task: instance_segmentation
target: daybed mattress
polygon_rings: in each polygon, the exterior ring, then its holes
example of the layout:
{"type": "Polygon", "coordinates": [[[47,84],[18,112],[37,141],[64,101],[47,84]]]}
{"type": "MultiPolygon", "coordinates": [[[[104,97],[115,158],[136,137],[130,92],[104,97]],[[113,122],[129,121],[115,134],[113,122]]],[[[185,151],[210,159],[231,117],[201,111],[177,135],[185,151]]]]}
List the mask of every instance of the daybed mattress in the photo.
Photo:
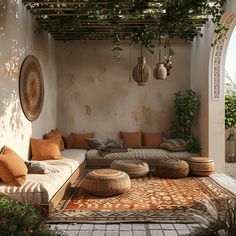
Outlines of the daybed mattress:
{"type": "Polygon", "coordinates": [[[59,160],[49,160],[43,161],[48,164],[52,165],[59,169],[59,173],[41,174],[28,174],[26,182],[20,187],[10,186],[0,183],[0,194],[7,197],[11,199],[17,200],[21,202],[32,204],[33,203],[38,203],[42,204],[44,203],[48,203],[51,199],[62,186],[69,178],[73,173],[81,164],[85,160],[85,156],[86,150],[80,149],[68,149],[61,152],[63,158],[59,160]]]}
{"type": "Polygon", "coordinates": [[[128,149],[128,152],[108,153],[104,155],[100,155],[98,150],[91,150],[87,151],[86,156],[86,162],[87,166],[105,166],[110,165],[110,163],[114,160],[142,160],[146,162],[151,166],[155,166],[158,159],[164,159],[169,158],[180,159],[185,160],[191,157],[191,153],[186,151],[176,152],[171,152],[166,150],[160,149],[128,149]]]}

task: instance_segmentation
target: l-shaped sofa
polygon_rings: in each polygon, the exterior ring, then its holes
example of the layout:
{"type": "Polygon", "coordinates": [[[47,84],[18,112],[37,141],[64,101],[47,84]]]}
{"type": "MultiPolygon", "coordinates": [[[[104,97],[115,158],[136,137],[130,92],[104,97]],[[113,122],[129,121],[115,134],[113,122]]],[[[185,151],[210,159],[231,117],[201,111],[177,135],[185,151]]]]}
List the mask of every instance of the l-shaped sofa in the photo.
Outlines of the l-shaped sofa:
{"type": "Polygon", "coordinates": [[[83,172],[86,166],[91,167],[102,167],[109,166],[113,160],[132,159],[137,159],[145,161],[151,166],[157,166],[157,160],[161,158],[165,158],[188,159],[191,155],[191,153],[186,151],[172,152],[161,149],[131,149],[126,152],[110,153],[104,155],[100,155],[98,150],[74,149],[66,149],[61,151],[62,159],[58,160],[44,160],[44,162],[57,168],[59,171],[58,173],[42,174],[28,174],[26,182],[20,187],[5,185],[4,183],[0,183],[0,195],[18,201],[29,204],[39,204],[49,212],[53,210],[57,206],[67,190],[70,188],[73,183],[83,172]]]}

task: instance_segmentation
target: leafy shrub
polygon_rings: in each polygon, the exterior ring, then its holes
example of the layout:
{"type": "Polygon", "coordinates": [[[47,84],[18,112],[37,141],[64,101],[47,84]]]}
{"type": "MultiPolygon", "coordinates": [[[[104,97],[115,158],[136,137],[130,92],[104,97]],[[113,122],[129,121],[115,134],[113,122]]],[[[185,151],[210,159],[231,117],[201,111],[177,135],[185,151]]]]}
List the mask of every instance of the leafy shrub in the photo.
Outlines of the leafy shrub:
{"type": "Polygon", "coordinates": [[[225,127],[227,128],[231,128],[236,127],[236,96],[234,95],[226,95],[225,98],[225,127]]]}
{"type": "Polygon", "coordinates": [[[171,130],[171,136],[174,138],[181,138],[185,140],[188,144],[190,151],[195,152],[199,151],[200,147],[199,143],[196,137],[193,136],[192,132],[192,128],[193,126],[199,110],[200,102],[200,95],[194,91],[192,90],[188,90],[184,91],[180,91],[174,94],[173,104],[175,109],[176,115],[176,120],[172,123],[171,130]]]}
{"type": "Polygon", "coordinates": [[[0,201],[0,236],[26,236],[30,235],[39,236],[55,236],[64,235],[63,232],[50,230],[49,226],[45,222],[45,220],[42,214],[40,209],[35,207],[22,204],[15,201],[1,198],[0,201]]]}
{"type": "Polygon", "coordinates": [[[197,214],[193,214],[198,221],[200,220],[204,225],[204,226],[195,227],[195,230],[189,234],[187,235],[190,236],[236,236],[236,207],[235,202],[234,200],[230,200],[228,201],[226,206],[225,207],[225,212],[224,216],[219,216],[217,209],[215,205],[212,201],[205,199],[205,205],[210,215],[209,217],[201,217],[203,216],[197,214]]]}

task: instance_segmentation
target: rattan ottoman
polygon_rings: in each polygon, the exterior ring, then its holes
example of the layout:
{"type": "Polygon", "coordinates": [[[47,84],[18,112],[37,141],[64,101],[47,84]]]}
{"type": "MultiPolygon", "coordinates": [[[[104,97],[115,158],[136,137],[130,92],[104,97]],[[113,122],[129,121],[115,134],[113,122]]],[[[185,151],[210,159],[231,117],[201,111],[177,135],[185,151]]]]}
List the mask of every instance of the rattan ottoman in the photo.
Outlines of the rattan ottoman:
{"type": "Polygon", "coordinates": [[[80,187],[87,193],[93,195],[103,197],[107,197],[116,195],[121,194],[126,192],[130,189],[131,183],[129,176],[124,172],[118,170],[108,169],[99,169],[88,172],[82,180],[80,187]]]}
{"type": "Polygon", "coordinates": [[[189,172],[189,166],[187,162],[183,160],[165,159],[167,160],[162,160],[158,161],[158,164],[155,169],[153,173],[156,176],[163,178],[184,178],[188,176],[189,172]]]}
{"type": "Polygon", "coordinates": [[[209,157],[191,157],[188,162],[189,164],[190,174],[198,176],[208,176],[214,172],[214,162],[213,160],[208,158],[209,157]]]}
{"type": "Polygon", "coordinates": [[[111,169],[114,169],[122,171],[128,174],[130,178],[136,178],[146,176],[149,172],[149,168],[148,164],[140,160],[114,160],[111,164],[111,169]]]}

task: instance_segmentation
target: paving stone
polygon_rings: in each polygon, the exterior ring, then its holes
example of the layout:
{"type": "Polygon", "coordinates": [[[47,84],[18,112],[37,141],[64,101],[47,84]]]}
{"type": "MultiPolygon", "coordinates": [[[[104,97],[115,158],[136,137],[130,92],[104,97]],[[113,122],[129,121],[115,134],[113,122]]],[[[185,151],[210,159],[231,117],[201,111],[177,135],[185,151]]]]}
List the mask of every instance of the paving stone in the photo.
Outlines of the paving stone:
{"type": "Polygon", "coordinates": [[[119,231],[106,231],[106,232],[105,236],[118,236],[119,235],[119,231]]]}
{"type": "Polygon", "coordinates": [[[164,236],[178,236],[178,233],[174,230],[164,230],[164,236]]]}
{"type": "Polygon", "coordinates": [[[81,231],[84,230],[88,231],[89,230],[93,230],[94,226],[94,224],[82,224],[80,229],[81,231]]]}
{"type": "Polygon", "coordinates": [[[174,225],[172,224],[161,224],[161,228],[165,230],[169,230],[174,229],[174,225]]]}
{"type": "Polygon", "coordinates": [[[178,230],[177,231],[180,236],[181,235],[185,235],[190,233],[191,232],[187,229],[188,230],[182,229],[178,230]]]}
{"type": "Polygon", "coordinates": [[[57,225],[55,224],[50,224],[48,225],[51,230],[54,230],[55,229],[57,225]]]}
{"type": "Polygon", "coordinates": [[[92,236],[105,236],[105,231],[93,231],[92,234],[92,236]]]}
{"type": "Polygon", "coordinates": [[[69,230],[76,231],[77,229],[77,233],[80,229],[81,227],[81,224],[69,224],[67,230],[71,231],[69,230]]]}
{"type": "Polygon", "coordinates": [[[129,230],[132,230],[132,224],[126,223],[120,223],[120,231],[127,230],[125,231],[129,230]]]}
{"type": "Polygon", "coordinates": [[[67,230],[68,226],[68,224],[56,224],[55,227],[56,228],[60,230],[67,230]]]}
{"type": "Polygon", "coordinates": [[[66,234],[68,236],[77,236],[78,235],[78,231],[67,231],[66,234]]]}
{"type": "Polygon", "coordinates": [[[144,231],[145,229],[145,224],[139,223],[134,223],[133,225],[132,223],[133,229],[133,230],[138,231],[144,231]]]}
{"type": "Polygon", "coordinates": [[[79,231],[79,232],[78,236],[92,236],[92,231],[79,231]]]}
{"type": "Polygon", "coordinates": [[[106,230],[106,226],[108,225],[104,224],[95,224],[94,227],[95,232],[96,231],[100,230],[105,231],[106,230]]]}
{"type": "Polygon", "coordinates": [[[164,234],[162,230],[150,230],[151,236],[164,236],[164,234]]]}
{"type": "Polygon", "coordinates": [[[132,231],[120,231],[120,236],[132,236],[132,231]]]}
{"type": "Polygon", "coordinates": [[[161,225],[157,223],[150,223],[149,222],[148,227],[150,230],[155,229],[161,229],[161,225]]]}
{"type": "Polygon", "coordinates": [[[188,230],[188,228],[186,224],[174,224],[174,228],[178,230],[179,229],[184,230],[188,230]]]}
{"type": "Polygon", "coordinates": [[[144,231],[138,231],[134,230],[133,232],[133,236],[146,236],[146,231],[142,230],[144,231]]]}
{"type": "Polygon", "coordinates": [[[107,226],[106,230],[109,231],[118,231],[119,229],[119,224],[107,224],[107,226]]]}

